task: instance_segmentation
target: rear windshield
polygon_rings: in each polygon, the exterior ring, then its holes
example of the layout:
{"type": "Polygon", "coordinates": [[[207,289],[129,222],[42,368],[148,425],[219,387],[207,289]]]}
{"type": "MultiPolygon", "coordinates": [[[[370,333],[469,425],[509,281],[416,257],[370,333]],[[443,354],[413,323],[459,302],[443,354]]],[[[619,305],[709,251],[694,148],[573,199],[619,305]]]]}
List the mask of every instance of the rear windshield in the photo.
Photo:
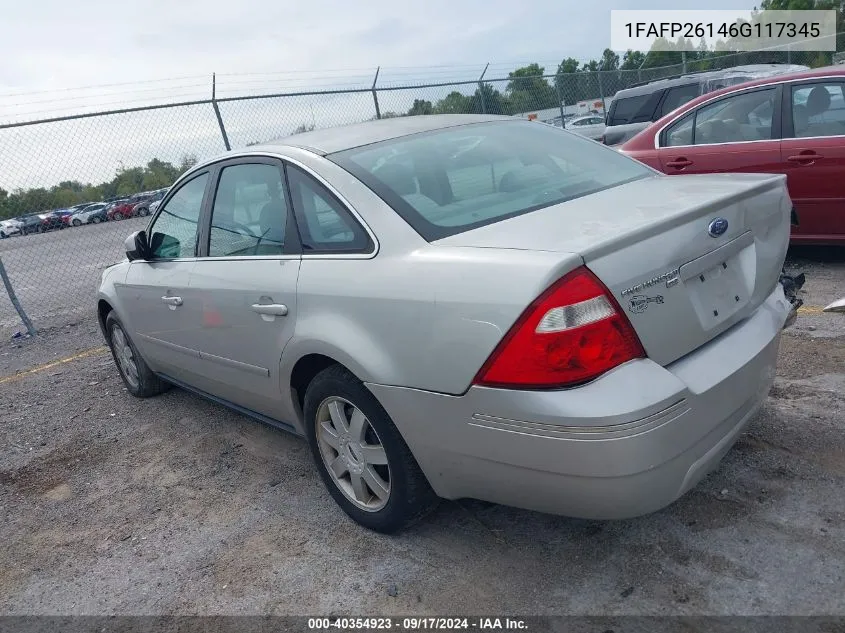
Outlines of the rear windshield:
{"type": "Polygon", "coordinates": [[[650,176],[652,172],[643,165],[593,141],[542,123],[515,121],[467,125],[403,137],[339,152],[328,157],[358,178],[384,200],[426,240],[432,241],[650,176]]]}
{"type": "Polygon", "coordinates": [[[608,116],[607,125],[614,126],[635,123],[648,122],[652,120],[656,103],[663,91],[659,91],[652,93],[629,97],[615,97],[611,105],[611,108],[608,116]]]}

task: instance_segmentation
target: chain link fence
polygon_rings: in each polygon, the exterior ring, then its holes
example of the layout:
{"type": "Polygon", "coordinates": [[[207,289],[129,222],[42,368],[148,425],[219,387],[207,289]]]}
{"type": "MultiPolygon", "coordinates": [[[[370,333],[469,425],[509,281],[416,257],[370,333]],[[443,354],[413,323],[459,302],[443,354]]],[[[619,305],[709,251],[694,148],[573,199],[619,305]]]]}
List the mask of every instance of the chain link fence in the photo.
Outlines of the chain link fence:
{"type": "Polygon", "coordinates": [[[377,73],[371,87],[216,98],[157,105],[36,120],[19,120],[0,124],[0,220],[17,219],[0,225],[0,330],[4,336],[16,330],[33,334],[39,329],[63,325],[92,313],[94,292],[102,269],[122,259],[124,236],[146,225],[150,199],[142,194],[159,194],[195,162],[232,150],[302,131],[395,116],[440,113],[486,113],[527,116],[538,111],[560,112],[559,122],[573,114],[606,106],[618,90],[640,83],[681,74],[744,64],[776,62],[818,66],[833,61],[816,53],[738,53],[667,66],[619,70],[496,77],[480,72],[476,81],[419,83],[379,81],[377,73]],[[77,205],[99,203],[88,213],[77,205]]]}

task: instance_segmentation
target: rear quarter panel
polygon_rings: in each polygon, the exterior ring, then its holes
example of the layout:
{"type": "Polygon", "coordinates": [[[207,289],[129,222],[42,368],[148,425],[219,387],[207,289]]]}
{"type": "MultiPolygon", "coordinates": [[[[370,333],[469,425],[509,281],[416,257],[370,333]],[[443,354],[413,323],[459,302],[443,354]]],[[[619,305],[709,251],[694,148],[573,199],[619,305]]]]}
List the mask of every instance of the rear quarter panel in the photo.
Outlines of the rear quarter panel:
{"type": "Polygon", "coordinates": [[[579,257],[567,254],[499,249],[426,246],[408,253],[381,253],[372,260],[335,260],[303,259],[298,286],[299,309],[295,334],[284,355],[288,373],[297,359],[309,353],[320,353],[340,361],[364,382],[409,387],[451,394],[464,393],[481,366],[524,309],[555,280],[582,262],[579,257]]]}

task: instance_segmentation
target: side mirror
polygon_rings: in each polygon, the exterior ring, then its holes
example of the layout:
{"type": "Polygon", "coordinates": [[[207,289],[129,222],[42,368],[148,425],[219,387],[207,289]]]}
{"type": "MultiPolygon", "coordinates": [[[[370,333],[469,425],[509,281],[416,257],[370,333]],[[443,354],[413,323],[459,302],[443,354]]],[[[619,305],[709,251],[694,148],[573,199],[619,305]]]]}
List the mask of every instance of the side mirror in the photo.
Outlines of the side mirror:
{"type": "Polygon", "coordinates": [[[150,259],[150,251],[145,231],[141,230],[133,233],[126,238],[124,245],[127,257],[129,261],[150,259]]]}

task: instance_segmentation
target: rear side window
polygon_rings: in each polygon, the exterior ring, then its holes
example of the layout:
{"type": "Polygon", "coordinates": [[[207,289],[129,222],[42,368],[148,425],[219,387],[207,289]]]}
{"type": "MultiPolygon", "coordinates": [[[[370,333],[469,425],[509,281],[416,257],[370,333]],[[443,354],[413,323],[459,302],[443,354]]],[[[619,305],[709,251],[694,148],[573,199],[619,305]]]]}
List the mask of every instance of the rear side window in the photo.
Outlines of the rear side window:
{"type": "Polygon", "coordinates": [[[328,157],[357,177],[380,196],[426,240],[432,241],[649,176],[653,173],[642,164],[594,142],[551,126],[523,121],[467,125],[409,136],[339,152],[328,157]]]}
{"type": "Polygon", "coordinates": [[[663,92],[659,90],[654,93],[628,97],[615,98],[612,104],[608,119],[608,125],[612,126],[651,121],[655,110],[656,104],[663,92]]]}
{"type": "Polygon", "coordinates": [[[293,206],[304,254],[324,254],[363,253],[372,250],[373,244],[368,235],[352,215],[322,184],[299,168],[288,164],[286,168],[293,206]]]}

